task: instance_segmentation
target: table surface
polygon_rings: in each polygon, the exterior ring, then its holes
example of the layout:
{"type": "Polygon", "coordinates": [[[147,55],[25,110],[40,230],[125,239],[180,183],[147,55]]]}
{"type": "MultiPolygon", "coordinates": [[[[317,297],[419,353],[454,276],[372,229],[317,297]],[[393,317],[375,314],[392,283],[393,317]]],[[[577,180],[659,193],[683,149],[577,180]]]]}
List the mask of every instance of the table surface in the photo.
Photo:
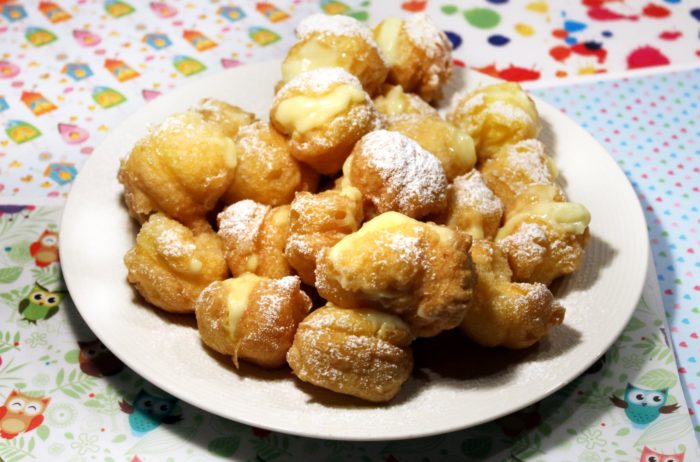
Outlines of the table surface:
{"type": "Polygon", "coordinates": [[[565,461],[640,460],[642,454],[685,454],[686,460],[700,460],[698,413],[700,406],[699,274],[700,100],[699,38],[700,10],[688,1],[639,2],[573,1],[562,2],[489,0],[464,6],[459,2],[417,1],[395,2],[326,1],[246,2],[126,2],[114,0],[66,2],[0,2],[0,122],[5,129],[0,141],[0,404],[14,390],[36,397],[50,397],[42,424],[12,439],[0,435],[0,458],[7,460],[205,460],[229,457],[238,460],[286,460],[301,457],[311,460],[540,460],[565,461]],[[597,366],[552,397],[504,419],[468,430],[413,441],[357,444],[292,437],[226,421],[177,401],[173,413],[182,419],[173,425],[158,424],[138,435],[131,428],[136,416],[122,412],[119,401],[131,402],[139,393],[161,394],[105,351],[106,377],[100,377],[81,353],[94,338],[66,295],[57,315],[32,325],[20,320],[16,307],[38,284],[64,298],[57,253],[38,251],[42,239],[57,234],[62,203],[82,163],[111,128],[152,99],[188,80],[247,62],[282,56],[293,41],[293,26],[304,16],[318,11],[346,13],[371,24],[391,14],[401,15],[426,10],[453,41],[455,62],[522,83],[576,120],[605,146],[629,178],[645,210],[656,269],[650,271],[642,300],[626,331],[597,366]],[[628,382],[643,388],[665,389],[681,408],[641,429],[608,400],[610,394],[622,394],[628,382]]]}

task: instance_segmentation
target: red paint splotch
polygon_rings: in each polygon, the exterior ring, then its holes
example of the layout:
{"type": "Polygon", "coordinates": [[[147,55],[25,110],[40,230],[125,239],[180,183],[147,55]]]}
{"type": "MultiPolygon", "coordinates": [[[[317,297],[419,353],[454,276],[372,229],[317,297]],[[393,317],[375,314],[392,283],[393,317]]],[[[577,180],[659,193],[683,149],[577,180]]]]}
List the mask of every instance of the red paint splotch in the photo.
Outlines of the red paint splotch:
{"type": "Polygon", "coordinates": [[[499,69],[493,64],[479,68],[474,68],[478,71],[491,76],[514,82],[520,82],[538,80],[542,76],[540,72],[534,69],[530,69],[513,65],[512,64],[505,68],[499,69]]]}
{"type": "Polygon", "coordinates": [[[569,46],[559,45],[550,49],[549,54],[556,60],[560,62],[566,61],[573,53],[581,56],[594,56],[599,64],[604,63],[607,57],[607,52],[603,47],[601,42],[588,41],[587,42],[579,43],[569,46]]]}
{"type": "Polygon", "coordinates": [[[427,0],[414,0],[412,1],[408,1],[401,4],[401,8],[407,11],[412,12],[420,12],[426,9],[427,0]]]}
{"type": "Polygon", "coordinates": [[[663,18],[668,17],[671,13],[669,9],[661,5],[657,5],[650,2],[643,10],[643,15],[648,17],[657,18],[663,18]]]}
{"type": "Polygon", "coordinates": [[[627,65],[628,69],[632,69],[657,66],[662,65],[666,65],[670,63],[670,61],[661,51],[654,47],[650,46],[643,46],[632,51],[627,57],[627,65]]]}
{"type": "Polygon", "coordinates": [[[664,31],[659,34],[659,38],[663,40],[672,41],[677,39],[683,36],[682,32],[678,31],[664,31]]]}
{"type": "Polygon", "coordinates": [[[599,21],[606,21],[625,20],[638,21],[638,15],[626,15],[615,11],[605,6],[608,3],[620,3],[620,0],[582,0],[582,4],[587,7],[588,7],[587,14],[591,19],[599,21]]]}

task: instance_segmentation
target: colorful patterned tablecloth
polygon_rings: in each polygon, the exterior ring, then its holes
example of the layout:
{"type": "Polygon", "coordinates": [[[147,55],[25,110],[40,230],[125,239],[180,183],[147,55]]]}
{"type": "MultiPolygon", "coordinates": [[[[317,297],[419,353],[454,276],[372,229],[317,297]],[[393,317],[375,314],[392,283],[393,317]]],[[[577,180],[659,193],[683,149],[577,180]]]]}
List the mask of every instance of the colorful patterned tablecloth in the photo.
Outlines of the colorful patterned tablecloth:
{"type": "Polygon", "coordinates": [[[700,460],[698,445],[700,401],[699,279],[700,175],[700,69],[679,70],[698,65],[700,8],[690,0],[626,1],[587,0],[562,2],[498,0],[461,2],[416,0],[403,2],[321,1],[235,2],[80,0],[73,2],[0,2],[0,149],[0,405],[21,393],[44,411],[18,435],[0,434],[1,460],[263,460],[473,460],[636,461],[655,454],[684,454],[686,461],[700,460]],[[414,441],[356,444],[300,438],[256,429],[215,417],[167,396],[124,367],[118,359],[99,344],[82,321],[63,288],[56,245],[61,205],[78,170],[107,132],[133,111],[183,82],[247,62],[282,56],[292,41],[293,26],[301,17],[317,11],[348,14],[371,24],[388,15],[426,10],[450,34],[457,65],[467,64],[503,78],[528,82],[539,96],[565,111],[603,143],[629,177],[645,209],[657,272],[651,271],[639,307],[622,337],[596,366],[552,397],[504,419],[469,430],[414,441]],[[628,384],[662,392],[668,404],[680,407],[643,427],[610,401],[610,394],[622,397],[628,384]],[[139,434],[133,430],[139,411],[127,413],[134,401],[147,395],[168,405],[168,416],[139,434]],[[33,324],[22,320],[17,310],[34,296],[53,297],[59,308],[54,316],[33,324]],[[651,76],[586,82],[586,74],[606,72],[616,76],[634,68],[666,64],[666,72],[651,76]]]}

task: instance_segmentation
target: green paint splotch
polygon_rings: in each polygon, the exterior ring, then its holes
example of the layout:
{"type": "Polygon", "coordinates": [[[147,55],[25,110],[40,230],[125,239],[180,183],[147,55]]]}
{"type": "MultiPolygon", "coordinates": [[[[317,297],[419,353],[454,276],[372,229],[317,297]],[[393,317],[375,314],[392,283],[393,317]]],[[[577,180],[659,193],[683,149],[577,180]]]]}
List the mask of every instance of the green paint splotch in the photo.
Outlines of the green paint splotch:
{"type": "Polygon", "coordinates": [[[501,17],[496,11],[486,8],[472,8],[463,12],[465,19],[474,27],[482,29],[489,29],[497,26],[500,22],[501,17]]]}
{"type": "Polygon", "coordinates": [[[458,7],[454,5],[442,5],[441,10],[444,14],[448,15],[452,15],[456,13],[458,11],[458,7]]]}

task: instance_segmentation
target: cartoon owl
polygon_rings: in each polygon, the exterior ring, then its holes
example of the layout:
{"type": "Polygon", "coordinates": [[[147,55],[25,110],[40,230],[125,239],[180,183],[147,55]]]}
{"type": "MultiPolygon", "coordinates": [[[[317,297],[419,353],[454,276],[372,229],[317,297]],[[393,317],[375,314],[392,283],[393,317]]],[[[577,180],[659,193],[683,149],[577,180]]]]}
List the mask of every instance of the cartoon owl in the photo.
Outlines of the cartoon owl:
{"type": "Polygon", "coordinates": [[[640,460],[640,462],[684,462],[684,453],[672,454],[664,454],[656,452],[652,450],[645,446],[643,449],[640,460]]]}
{"type": "Polygon", "coordinates": [[[116,375],[124,368],[124,364],[109,350],[98,339],[88,342],[78,342],[80,350],[79,359],[79,363],[81,371],[88,375],[95,377],[99,377],[116,375]]]}
{"type": "Polygon", "coordinates": [[[158,427],[162,423],[169,424],[173,424],[183,419],[180,415],[174,416],[170,414],[174,411],[177,399],[170,397],[165,397],[153,395],[142,388],[138,393],[132,405],[123,400],[119,402],[121,410],[129,415],[129,424],[132,430],[133,436],[142,436],[158,427]]]}
{"type": "Polygon", "coordinates": [[[665,405],[668,397],[668,389],[652,390],[642,389],[633,385],[628,383],[623,400],[613,395],[609,398],[615,406],[624,409],[627,416],[635,427],[640,428],[645,428],[662,414],[668,414],[676,411],[680,406],[676,404],[670,405],[665,405]]]}
{"type": "Polygon", "coordinates": [[[37,240],[30,245],[30,254],[34,257],[36,266],[42,268],[59,261],[58,243],[58,234],[46,228],[37,240]]]}
{"type": "Polygon", "coordinates": [[[12,439],[21,433],[26,433],[40,426],[44,420],[43,414],[51,399],[50,397],[34,398],[17,391],[13,390],[6,399],[4,405],[0,407],[0,437],[7,439],[12,439]]]}
{"type": "Polygon", "coordinates": [[[35,281],[35,285],[29,295],[19,303],[19,311],[23,319],[33,324],[42,319],[48,319],[57,313],[59,308],[60,303],[66,295],[67,291],[50,291],[35,281]]]}

